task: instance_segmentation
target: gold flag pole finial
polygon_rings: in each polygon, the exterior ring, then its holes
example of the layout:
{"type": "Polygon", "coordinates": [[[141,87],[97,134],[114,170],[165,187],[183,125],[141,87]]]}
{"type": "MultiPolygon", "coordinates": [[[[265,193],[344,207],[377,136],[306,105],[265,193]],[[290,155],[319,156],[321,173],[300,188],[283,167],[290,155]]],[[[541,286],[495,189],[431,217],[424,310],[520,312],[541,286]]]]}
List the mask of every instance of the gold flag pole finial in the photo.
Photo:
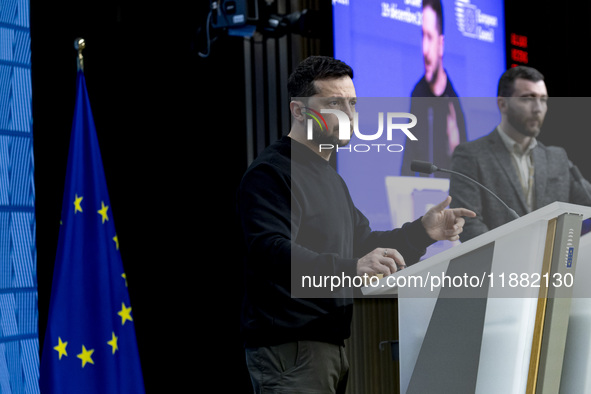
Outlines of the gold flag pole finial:
{"type": "Polygon", "coordinates": [[[78,52],[77,69],[80,71],[84,71],[84,68],[82,51],[85,47],[85,40],[82,38],[77,38],[74,43],[74,47],[78,52]]]}

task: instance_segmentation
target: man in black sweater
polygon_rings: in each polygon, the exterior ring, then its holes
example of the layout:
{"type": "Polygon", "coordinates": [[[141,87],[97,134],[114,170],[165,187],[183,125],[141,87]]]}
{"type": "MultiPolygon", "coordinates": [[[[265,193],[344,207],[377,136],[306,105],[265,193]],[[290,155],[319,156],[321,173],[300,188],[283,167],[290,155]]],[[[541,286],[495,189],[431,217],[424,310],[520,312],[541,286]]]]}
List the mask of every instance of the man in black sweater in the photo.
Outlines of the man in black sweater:
{"type": "Polygon", "coordinates": [[[387,275],[418,261],[428,246],[437,240],[457,240],[464,223],[462,216],[475,216],[473,212],[463,209],[443,209],[450,203],[450,197],[431,209],[422,218],[391,231],[372,231],[366,218],[354,205],[344,181],[328,162],[333,150],[324,147],[346,145],[349,141],[339,134],[339,120],[335,115],[325,114],[321,122],[312,121],[312,136],[308,135],[308,119],[324,109],[336,109],[346,114],[352,124],[355,100],[352,69],[344,63],[329,57],[312,57],[303,61],[291,75],[288,83],[292,124],[289,134],[269,146],[252,164],[243,176],[238,195],[238,210],[245,243],[245,290],[242,324],[247,362],[255,392],[294,390],[289,392],[344,392],[349,367],[343,350],[344,341],[350,334],[354,287],[346,284],[336,288],[306,284],[302,278],[358,278],[362,276],[387,275]]]}

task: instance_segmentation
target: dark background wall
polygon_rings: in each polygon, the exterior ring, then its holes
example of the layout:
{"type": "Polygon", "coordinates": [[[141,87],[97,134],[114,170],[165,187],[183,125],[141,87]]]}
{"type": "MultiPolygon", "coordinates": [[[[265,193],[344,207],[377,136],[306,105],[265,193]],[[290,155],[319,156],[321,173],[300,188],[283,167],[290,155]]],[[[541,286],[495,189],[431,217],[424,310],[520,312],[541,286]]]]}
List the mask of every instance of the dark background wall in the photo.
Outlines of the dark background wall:
{"type": "Polygon", "coordinates": [[[47,315],[75,96],[76,54],[73,45],[76,37],[83,37],[87,44],[84,54],[86,80],[98,134],[122,256],[128,279],[138,343],[148,392],[198,392],[187,390],[213,380],[223,386],[241,381],[242,355],[239,342],[237,303],[239,299],[240,258],[232,224],[233,196],[237,180],[246,166],[244,146],[244,76],[241,38],[216,41],[211,58],[201,59],[195,47],[200,44],[198,28],[204,24],[208,2],[175,2],[157,7],[146,2],[100,1],[66,1],[55,3],[32,0],[31,5],[31,29],[34,133],[35,151],[39,305],[41,343],[47,315]],[[202,361],[207,362],[207,374],[201,373],[202,361]]]}
{"type": "MultiPolygon", "coordinates": [[[[232,392],[249,392],[238,328],[238,313],[241,294],[239,242],[233,216],[235,189],[250,157],[283,132],[285,121],[270,115],[269,107],[281,109],[276,87],[303,54],[331,54],[329,1],[268,2],[282,11],[293,11],[299,5],[319,9],[324,29],[311,40],[291,36],[288,42],[263,38],[247,40],[220,34],[212,45],[210,57],[202,58],[197,52],[205,51],[203,29],[209,1],[156,4],[135,1],[99,0],[50,2],[31,0],[33,104],[36,174],[39,310],[41,341],[47,315],[75,93],[76,55],[73,45],[75,39],[83,36],[88,46],[84,51],[86,80],[97,129],[133,307],[133,314],[148,392],[160,392],[162,385],[173,385],[167,392],[182,392],[185,387],[202,387],[213,380],[218,385],[239,387],[232,392]],[[276,50],[287,48],[283,62],[278,61],[276,50]]],[[[566,6],[562,12],[550,1],[534,1],[507,5],[507,29],[529,36],[530,63],[545,73],[551,96],[586,96],[591,82],[575,68],[582,59],[578,55],[591,36],[585,20],[590,5],[566,6]]],[[[589,179],[588,144],[579,143],[588,132],[584,122],[578,130],[546,130],[541,140],[567,147],[570,155],[589,179]]]]}
{"type": "Polygon", "coordinates": [[[528,36],[528,65],[536,68],[544,74],[550,97],[559,97],[557,104],[562,108],[566,104],[575,103],[567,118],[553,113],[551,106],[539,140],[548,145],[563,146],[568,152],[569,157],[579,168],[586,179],[591,179],[591,162],[589,156],[590,139],[587,111],[590,104],[591,81],[586,75],[584,49],[591,38],[591,30],[586,20],[591,12],[591,3],[566,0],[558,3],[547,0],[539,1],[505,1],[506,21],[507,31],[528,36]],[[566,102],[572,98],[580,98],[575,101],[566,102]]]}

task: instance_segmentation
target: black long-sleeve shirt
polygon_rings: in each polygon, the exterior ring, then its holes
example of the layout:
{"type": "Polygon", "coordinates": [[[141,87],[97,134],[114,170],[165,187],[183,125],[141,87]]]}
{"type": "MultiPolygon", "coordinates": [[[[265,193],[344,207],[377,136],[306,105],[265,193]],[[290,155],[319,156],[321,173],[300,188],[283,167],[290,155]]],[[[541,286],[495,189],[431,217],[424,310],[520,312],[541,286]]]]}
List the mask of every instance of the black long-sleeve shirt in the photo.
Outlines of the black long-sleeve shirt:
{"type": "Polygon", "coordinates": [[[390,231],[372,231],[366,218],[354,205],[345,182],[329,163],[307,147],[286,136],[263,151],[245,173],[238,192],[238,210],[245,241],[245,293],[242,320],[243,336],[247,347],[271,345],[296,340],[315,340],[341,344],[350,334],[353,288],[345,286],[331,292],[330,285],[313,288],[302,286],[302,276],[309,276],[319,280],[326,277],[355,278],[357,259],[378,247],[397,249],[404,257],[407,265],[417,262],[434,241],[429,238],[420,221],[405,224],[402,228],[390,231]]]}

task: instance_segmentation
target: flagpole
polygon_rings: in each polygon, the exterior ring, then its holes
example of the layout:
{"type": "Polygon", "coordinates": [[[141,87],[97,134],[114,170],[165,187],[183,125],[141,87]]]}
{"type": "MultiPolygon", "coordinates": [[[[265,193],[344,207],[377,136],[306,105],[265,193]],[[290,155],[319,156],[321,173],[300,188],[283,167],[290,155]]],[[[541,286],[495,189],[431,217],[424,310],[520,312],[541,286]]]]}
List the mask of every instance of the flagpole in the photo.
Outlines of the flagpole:
{"type": "Polygon", "coordinates": [[[77,70],[80,71],[84,71],[84,67],[83,60],[82,50],[85,49],[85,40],[82,38],[77,38],[74,43],[74,48],[78,51],[77,66],[77,70]]]}

